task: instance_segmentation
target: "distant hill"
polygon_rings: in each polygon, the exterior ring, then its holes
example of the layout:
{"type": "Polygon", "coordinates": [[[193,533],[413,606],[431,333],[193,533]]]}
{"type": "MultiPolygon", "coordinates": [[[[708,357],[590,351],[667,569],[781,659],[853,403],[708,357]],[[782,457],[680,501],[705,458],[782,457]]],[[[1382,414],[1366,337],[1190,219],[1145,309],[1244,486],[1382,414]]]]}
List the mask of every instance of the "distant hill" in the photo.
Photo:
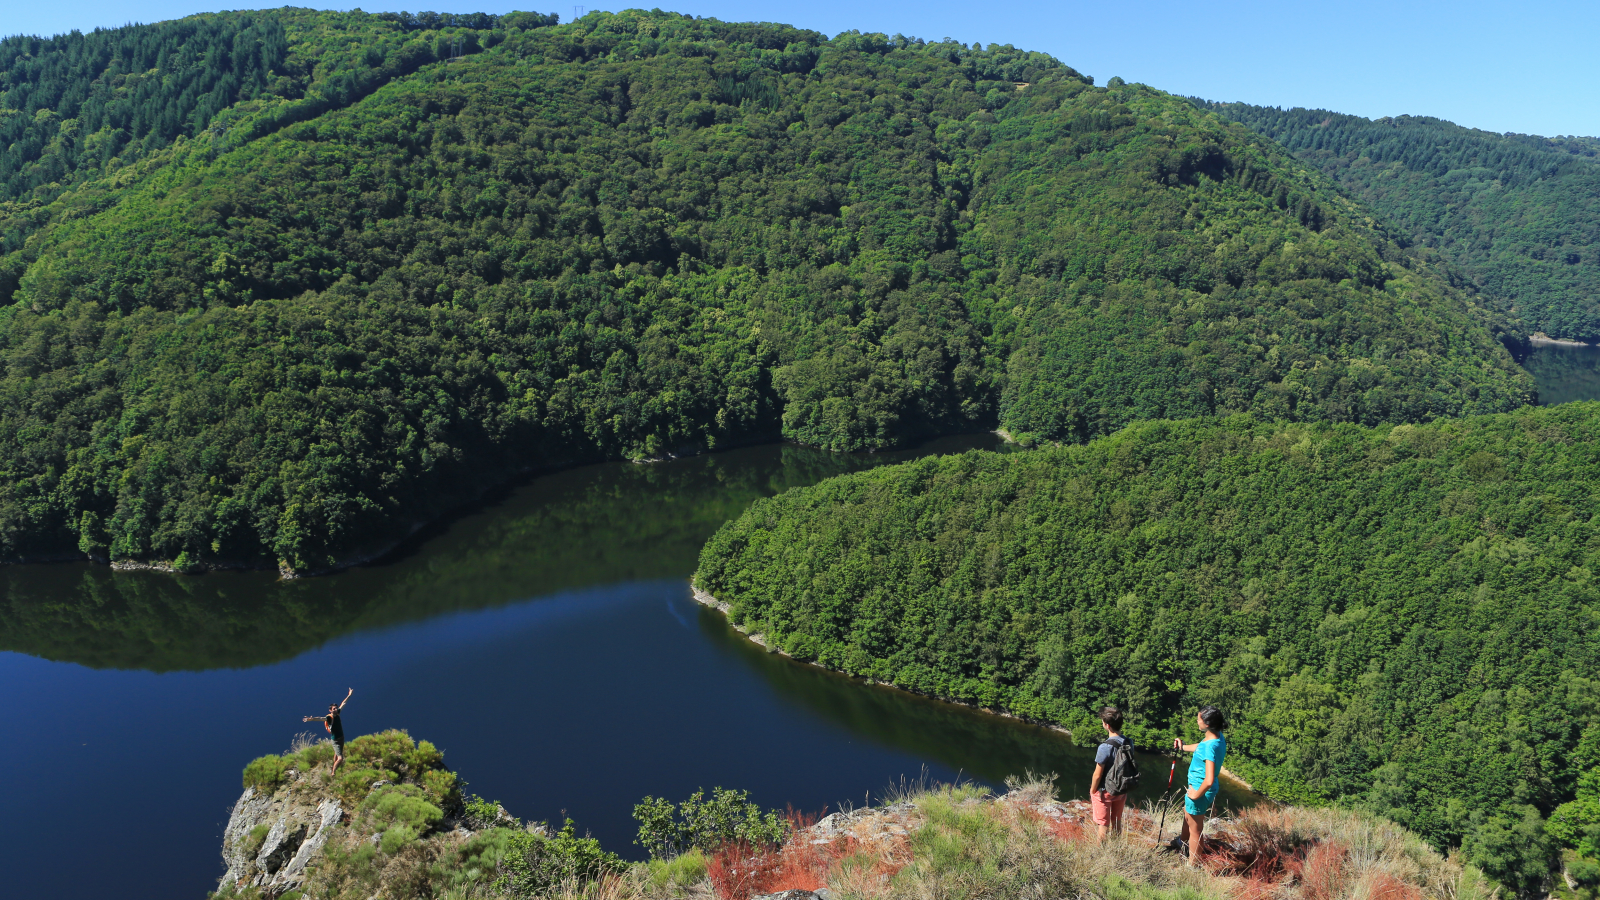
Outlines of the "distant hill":
{"type": "Polygon", "coordinates": [[[381,550],[421,522],[518,472],[599,458],[646,457],[781,437],[833,449],[881,448],[936,433],[1003,427],[1022,440],[1084,440],[1140,419],[1245,411],[1292,421],[1398,422],[1512,409],[1532,397],[1532,383],[1501,344],[1519,340],[1513,325],[1401,250],[1327,179],[1252,131],[1147,86],[1093,83],[1046,54],[870,34],[821,35],[777,24],[733,24],[660,12],[595,13],[559,26],[552,15],[409,16],[286,10],[206,15],[171,23],[3,44],[5,157],[0,211],[0,559],[61,556],[322,569],[381,550]]]}
{"type": "Polygon", "coordinates": [[[1397,226],[1415,243],[1434,249],[1481,290],[1510,304],[1528,329],[1561,338],[1586,339],[1600,338],[1600,139],[1592,137],[1545,137],[1487,132],[1428,117],[1403,116],[1373,120],[1324,110],[1289,109],[1192,100],[1198,105],[1240,122],[1280,143],[1334,179],[1348,193],[1397,226]]]}

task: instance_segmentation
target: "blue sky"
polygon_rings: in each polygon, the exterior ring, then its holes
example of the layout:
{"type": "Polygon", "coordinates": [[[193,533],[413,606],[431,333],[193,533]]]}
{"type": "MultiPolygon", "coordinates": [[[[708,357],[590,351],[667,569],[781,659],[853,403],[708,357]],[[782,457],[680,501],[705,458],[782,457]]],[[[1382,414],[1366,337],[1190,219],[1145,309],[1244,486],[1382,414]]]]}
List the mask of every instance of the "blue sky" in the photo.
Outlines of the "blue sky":
{"type": "MultiPolygon", "coordinates": [[[[1600,135],[1600,76],[1593,62],[1600,31],[1600,2],[1559,0],[1488,3],[1477,0],[1348,0],[1338,3],[1291,3],[1256,0],[1012,3],[933,0],[866,3],[817,0],[801,4],[753,0],[678,0],[662,8],[725,19],[781,21],[833,34],[850,29],[1015,45],[1050,53],[1102,83],[1115,75],[1176,93],[1273,105],[1319,107],[1368,116],[1407,114],[1431,115],[1487,130],[1547,134],[1600,135]]],[[[140,21],[155,21],[224,7],[199,0],[67,0],[55,3],[8,0],[0,17],[0,34],[47,34],[140,21]]],[[[361,8],[501,12],[523,7],[572,18],[571,3],[434,0],[395,3],[374,0],[361,8]]],[[[348,5],[301,0],[302,5],[344,9],[348,5]]],[[[627,5],[609,4],[588,9],[622,9],[627,5]]]]}

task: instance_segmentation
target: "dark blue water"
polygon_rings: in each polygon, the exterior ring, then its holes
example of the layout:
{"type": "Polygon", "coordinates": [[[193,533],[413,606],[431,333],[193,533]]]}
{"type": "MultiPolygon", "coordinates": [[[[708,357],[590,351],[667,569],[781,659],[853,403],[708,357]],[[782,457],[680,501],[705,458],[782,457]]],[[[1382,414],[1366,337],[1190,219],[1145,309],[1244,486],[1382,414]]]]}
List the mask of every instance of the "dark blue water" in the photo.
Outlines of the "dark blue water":
{"type": "Polygon", "coordinates": [[[987,436],[940,441],[910,453],[850,456],[779,446],[750,448],[652,466],[596,465],[534,480],[480,511],[447,524],[389,562],[324,578],[282,582],[270,573],[217,573],[197,577],[115,572],[87,564],[0,567],[0,722],[4,722],[5,815],[0,815],[0,877],[6,897],[202,897],[221,875],[220,837],[247,761],[286,749],[311,715],[355,688],[343,720],[350,735],[400,727],[441,747],[472,793],[498,800],[525,820],[572,818],[615,851],[638,857],[630,809],[645,794],[681,799],[702,786],[746,788],[764,805],[817,811],[863,801],[904,780],[968,777],[993,785],[1027,770],[1059,772],[1066,790],[1083,796],[1092,756],[1054,732],[844,678],[765,653],[690,599],[687,581],[706,537],[756,498],[835,474],[928,453],[995,445],[987,436]]]}
{"type": "MultiPolygon", "coordinates": [[[[396,727],[435,741],[474,791],[497,799],[525,818],[558,819],[564,811],[615,849],[626,849],[634,836],[628,811],[646,793],[681,798],[700,786],[739,786],[771,805],[816,809],[883,788],[903,775],[953,779],[964,762],[976,769],[986,757],[981,746],[938,748],[966,737],[949,727],[922,736],[922,746],[898,746],[891,735],[858,732],[849,698],[812,698],[765,677],[766,654],[742,647],[719,620],[690,600],[685,582],[645,581],[570,592],[497,609],[464,613],[333,641],[287,662],[247,669],[193,672],[98,671],[9,653],[0,655],[0,716],[10,723],[7,815],[0,819],[7,896],[202,896],[220,874],[220,837],[245,761],[286,747],[306,716],[355,686],[344,720],[351,734],[396,727]]],[[[836,678],[844,691],[864,689],[836,678]]],[[[960,710],[952,719],[982,718],[960,710]]]]}

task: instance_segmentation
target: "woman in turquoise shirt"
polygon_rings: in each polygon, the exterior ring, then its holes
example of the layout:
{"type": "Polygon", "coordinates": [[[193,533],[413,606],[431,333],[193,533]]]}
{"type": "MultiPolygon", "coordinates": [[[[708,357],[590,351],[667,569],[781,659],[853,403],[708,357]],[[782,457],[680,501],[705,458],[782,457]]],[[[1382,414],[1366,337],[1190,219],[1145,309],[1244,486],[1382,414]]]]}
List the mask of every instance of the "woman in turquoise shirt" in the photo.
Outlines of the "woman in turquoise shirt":
{"type": "Polygon", "coordinates": [[[1178,840],[1178,846],[1186,850],[1189,863],[1197,866],[1204,824],[1212,809],[1220,784],[1220,776],[1226,753],[1226,741],[1223,732],[1227,722],[1219,709],[1206,705],[1198,711],[1197,726],[1204,734],[1204,739],[1196,744],[1183,744],[1180,739],[1174,739],[1174,750],[1194,753],[1188,772],[1188,790],[1186,794],[1184,822],[1178,840]]]}

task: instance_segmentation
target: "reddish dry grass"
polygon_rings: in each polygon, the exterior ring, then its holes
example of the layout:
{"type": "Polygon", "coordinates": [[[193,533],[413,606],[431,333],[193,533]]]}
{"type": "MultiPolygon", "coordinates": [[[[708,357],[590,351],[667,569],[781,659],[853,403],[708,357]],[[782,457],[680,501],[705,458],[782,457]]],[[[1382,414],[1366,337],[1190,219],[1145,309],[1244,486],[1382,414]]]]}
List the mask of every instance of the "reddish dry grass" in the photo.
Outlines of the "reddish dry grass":
{"type": "Polygon", "coordinates": [[[1372,900],[1422,900],[1423,896],[1419,888],[1403,881],[1386,872],[1377,871],[1370,876],[1372,880],[1368,897],[1372,900]]]}
{"type": "Polygon", "coordinates": [[[795,811],[791,808],[787,817],[795,834],[782,848],[759,848],[740,843],[725,845],[708,855],[707,873],[719,900],[746,900],[754,894],[767,894],[790,890],[814,891],[826,886],[831,876],[838,874],[843,859],[859,853],[868,853],[876,859],[868,873],[875,879],[888,880],[910,861],[904,839],[865,843],[848,834],[823,843],[812,843],[816,839],[806,831],[817,822],[818,816],[795,811]]]}
{"type": "MultiPolygon", "coordinates": [[[[1204,854],[1201,860],[1214,875],[1234,876],[1239,879],[1230,892],[1236,900],[1259,900],[1274,895],[1284,881],[1300,883],[1300,896],[1306,900],[1336,900],[1345,893],[1349,878],[1347,867],[1348,850],[1335,841],[1307,843],[1294,848],[1283,844],[1242,842],[1242,847],[1217,843],[1207,858],[1204,854]]],[[[1408,893],[1385,896],[1380,900],[1423,900],[1409,886],[1401,885],[1408,893]]]]}
{"type": "Polygon", "coordinates": [[[1090,835],[1081,821],[1061,819],[1039,815],[1035,812],[1037,819],[1047,833],[1065,843],[1078,842],[1084,840],[1090,835]]]}
{"type": "Polygon", "coordinates": [[[1285,868],[1301,882],[1301,894],[1307,900],[1335,900],[1342,895],[1348,879],[1347,870],[1348,850],[1336,842],[1329,841],[1316,844],[1301,859],[1286,864],[1285,868]]]}
{"type": "Polygon", "coordinates": [[[707,856],[707,875],[717,896],[722,900],[747,900],[756,890],[758,884],[769,871],[775,868],[778,852],[756,848],[744,842],[732,842],[719,847],[707,856]]]}
{"type": "Polygon", "coordinates": [[[793,841],[780,852],[772,868],[765,872],[759,887],[760,893],[771,893],[789,890],[802,890],[813,891],[826,886],[828,871],[837,860],[826,850],[830,845],[813,845],[803,839],[793,841]]]}
{"type": "MultiPolygon", "coordinates": [[[[1234,826],[1234,835],[1230,842],[1203,840],[1200,860],[1213,874],[1234,876],[1270,884],[1278,882],[1287,874],[1298,875],[1316,842],[1297,828],[1289,826],[1280,813],[1270,810],[1252,810],[1239,817],[1234,826]]],[[[1330,861],[1319,861],[1319,866],[1328,865],[1330,861]]]]}

